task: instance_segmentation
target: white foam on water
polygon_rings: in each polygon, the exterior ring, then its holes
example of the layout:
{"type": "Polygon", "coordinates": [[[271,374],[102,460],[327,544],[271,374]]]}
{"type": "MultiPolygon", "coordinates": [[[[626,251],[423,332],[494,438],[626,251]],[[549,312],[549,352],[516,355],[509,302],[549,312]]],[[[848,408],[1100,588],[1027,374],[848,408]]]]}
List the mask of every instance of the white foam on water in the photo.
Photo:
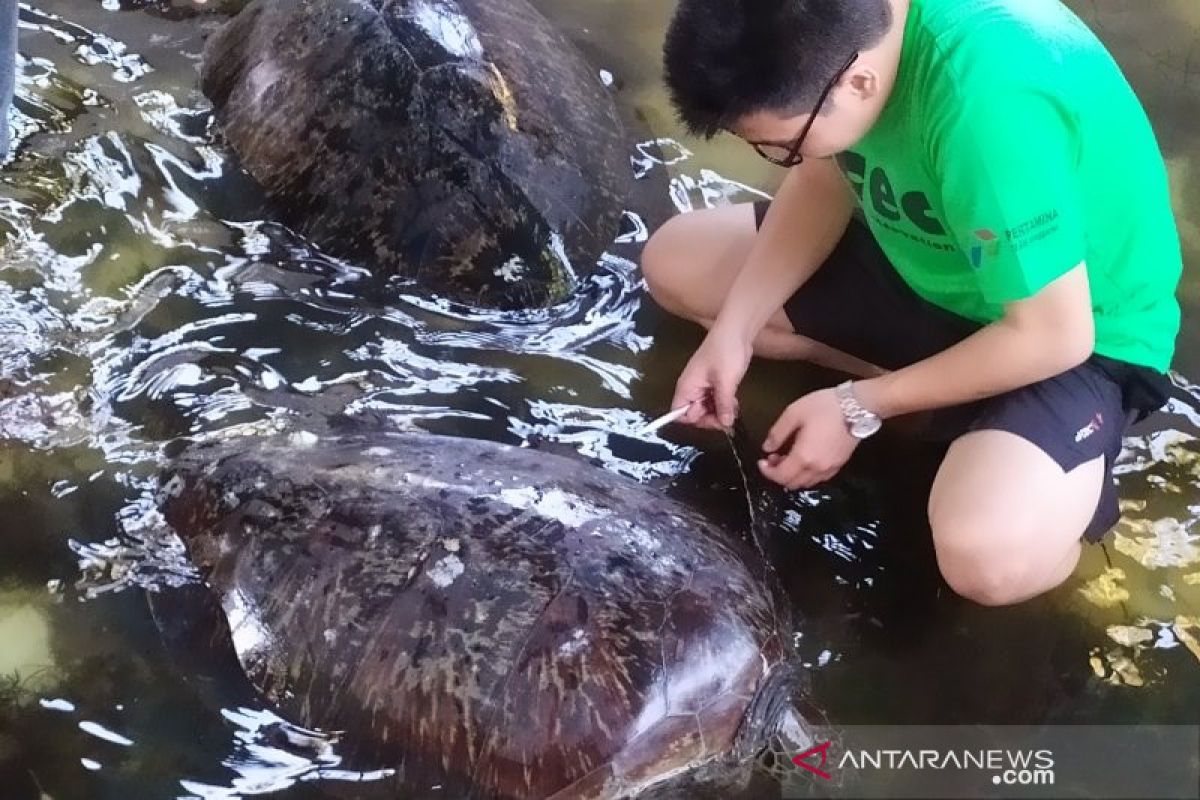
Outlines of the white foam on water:
{"type": "MultiPolygon", "coordinates": [[[[154,479],[136,479],[127,482],[131,489],[141,489],[140,493],[117,513],[123,534],[98,542],[83,542],[70,537],[68,545],[75,555],[81,576],[75,585],[85,600],[136,586],[151,591],[176,587],[197,581],[199,575],[193,563],[189,560],[183,543],[167,524],[157,506],[158,488],[154,479]]],[[[172,482],[163,487],[164,493],[182,490],[182,482],[172,482]]]]}
{"type": "Polygon", "coordinates": [[[43,698],[39,701],[40,707],[50,710],[65,712],[72,712],[76,710],[75,705],[69,701],[64,699],[47,699],[43,698]]]}
{"type": "Polygon", "coordinates": [[[623,220],[628,223],[628,227],[623,222],[622,228],[626,227],[630,229],[619,235],[614,241],[619,244],[634,244],[647,242],[650,235],[648,227],[642,217],[638,214],[626,209],[623,213],[623,220]]]}
{"type": "Polygon", "coordinates": [[[670,198],[679,212],[684,213],[700,208],[712,209],[736,204],[770,199],[769,195],[746,184],[731,180],[710,169],[702,169],[698,178],[688,175],[681,175],[671,179],[669,190],[670,198]]]}
{"type": "Polygon", "coordinates": [[[643,141],[635,145],[635,152],[630,157],[635,179],[641,180],[655,168],[675,165],[692,157],[693,153],[675,139],[664,137],[643,141]]]}
{"type": "Polygon", "coordinates": [[[81,721],[78,725],[80,729],[87,733],[96,737],[115,744],[127,747],[134,745],[134,741],[110,730],[99,724],[91,721],[81,721]]]}
{"type": "Polygon", "coordinates": [[[241,707],[237,709],[222,709],[222,716],[237,728],[234,732],[234,753],[221,762],[236,774],[228,786],[220,786],[186,779],[179,782],[181,787],[190,793],[180,800],[236,800],[245,796],[270,794],[284,790],[301,782],[324,780],[361,783],[381,780],[395,775],[395,769],[360,771],[340,769],[342,758],[335,750],[338,734],[301,728],[266,710],[241,707]]]}

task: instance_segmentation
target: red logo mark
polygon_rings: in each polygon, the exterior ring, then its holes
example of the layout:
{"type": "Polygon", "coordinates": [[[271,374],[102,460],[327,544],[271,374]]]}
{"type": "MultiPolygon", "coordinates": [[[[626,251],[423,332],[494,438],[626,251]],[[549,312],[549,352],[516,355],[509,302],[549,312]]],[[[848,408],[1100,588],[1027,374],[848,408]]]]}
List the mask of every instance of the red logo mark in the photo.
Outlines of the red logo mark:
{"type": "Polygon", "coordinates": [[[807,763],[806,758],[811,755],[816,754],[820,754],[820,767],[824,767],[827,760],[828,751],[832,743],[831,741],[826,741],[807,750],[793,757],[792,761],[795,765],[805,769],[817,775],[826,780],[831,780],[831,774],[811,764],[807,763]]]}

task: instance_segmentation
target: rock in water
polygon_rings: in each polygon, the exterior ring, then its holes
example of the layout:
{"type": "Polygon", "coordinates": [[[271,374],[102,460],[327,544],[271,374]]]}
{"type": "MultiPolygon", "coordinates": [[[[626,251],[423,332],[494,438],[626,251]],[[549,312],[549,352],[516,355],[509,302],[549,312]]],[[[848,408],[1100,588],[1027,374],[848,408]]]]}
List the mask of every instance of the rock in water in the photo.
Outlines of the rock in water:
{"type": "Polygon", "coordinates": [[[756,551],[660,492],[571,459],[492,443],[419,434],[246,439],[185,449],[163,476],[162,509],[220,601],[240,663],[258,689],[296,723],[343,732],[348,755],[363,767],[397,767],[397,797],[436,797],[593,799],[644,796],[678,797],[745,779],[756,756],[780,730],[791,730],[798,753],[805,725],[789,701],[799,684],[791,647],[791,622],[786,605],[772,589],[756,551]]]}
{"type": "Polygon", "coordinates": [[[557,303],[589,272],[615,235],[632,179],[625,137],[611,97],[577,50],[524,0],[255,0],[209,40],[202,63],[202,89],[214,104],[224,136],[248,172],[278,201],[283,218],[319,244],[382,275],[413,278],[423,289],[470,304],[508,309],[557,303]]]}

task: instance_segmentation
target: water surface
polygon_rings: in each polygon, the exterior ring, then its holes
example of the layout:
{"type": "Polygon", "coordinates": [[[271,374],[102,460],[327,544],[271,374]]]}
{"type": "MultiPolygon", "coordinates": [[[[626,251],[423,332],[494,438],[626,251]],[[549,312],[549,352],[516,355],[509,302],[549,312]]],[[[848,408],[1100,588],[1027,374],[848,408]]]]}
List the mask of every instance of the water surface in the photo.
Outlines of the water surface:
{"type": "MultiPolygon", "coordinates": [[[[697,329],[662,315],[645,296],[628,243],[618,245],[575,300],[556,309],[525,315],[483,314],[408,295],[383,308],[359,301],[360,266],[335,260],[263,215],[262,198],[214,143],[208,106],[194,87],[202,36],[222,18],[186,0],[47,0],[23,7],[15,151],[0,173],[0,671],[0,783],[6,798],[235,797],[278,791],[281,798],[369,795],[374,765],[343,765],[334,744],[274,719],[236,674],[192,663],[163,644],[144,593],[195,580],[177,542],[165,535],[146,497],[162,446],[173,439],[301,427],[335,413],[364,414],[440,432],[571,450],[636,480],[652,481],[738,530],[746,521],[733,460],[720,439],[679,431],[638,438],[636,427],[665,409],[675,376],[700,338],[697,329]]],[[[1200,722],[1200,333],[1200,132],[1200,7],[1190,0],[1097,0],[1072,3],[1109,43],[1151,112],[1171,171],[1188,268],[1181,294],[1186,313],[1172,406],[1131,437],[1120,468],[1127,517],[1104,548],[1090,548],[1072,581],[1046,597],[1013,609],[983,609],[958,600],[939,581],[921,518],[921,481],[932,467],[927,455],[883,441],[865,451],[837,482],[796,496],[775,531],[783,574],[802,622],[796,635],[819,702],[839,722],[1200,722]]],[[[735,141],[687,142],[675,124],[658,81],[658,46],[671,4],[658,0],[538,0],[612,81],[619,103],[646,126],[629,146],[638,168],[671,181],[671,201],[680,209],[747,200],[771,190],[780,176],[735,141]],[[662,138],[661,148],[635,146],[642,139],[662,138]]],[[[742,398],[752,427],[763,432],[787,401],[834,376],[790,365],[755,365],[742,398]]]]}

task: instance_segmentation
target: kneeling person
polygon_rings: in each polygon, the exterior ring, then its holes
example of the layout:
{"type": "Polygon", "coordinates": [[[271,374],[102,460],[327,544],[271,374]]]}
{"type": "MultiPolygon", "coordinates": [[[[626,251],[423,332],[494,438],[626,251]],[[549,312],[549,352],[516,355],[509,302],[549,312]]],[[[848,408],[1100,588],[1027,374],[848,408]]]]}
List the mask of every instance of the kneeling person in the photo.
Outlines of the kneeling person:
{"type": "Polygon", "coordinates": [[[812,360],[864,378],[802,397],[790,405],[767,435],[764,475],[790,488],[808,487],[834,476],[863,439],[893,416],[938,409],[952,443],[930,493],[929,514],[939,566],[949,585],[966,597],[991,605],[1019,602],[1058,585],[1075,569],[1083,541],[1099,541],[1120,517],[1112,470],[1126,426],[1162,405],[1181,316],[1175,293],[1183,266],[1164,164],[1144,109],[1104,46],[1068,8],[1050,0],[680,0],[664,46],[667,81],[681,119],[696,134],[731,131],[788,172],[772,203],[689,213],[664,224],[647,245],[642,268],[659,304],[710,329],[678,381],[673,407],[696,401],[684,421],[712,427],[732,424],[736,391],[752,356],[812,360]]]}

